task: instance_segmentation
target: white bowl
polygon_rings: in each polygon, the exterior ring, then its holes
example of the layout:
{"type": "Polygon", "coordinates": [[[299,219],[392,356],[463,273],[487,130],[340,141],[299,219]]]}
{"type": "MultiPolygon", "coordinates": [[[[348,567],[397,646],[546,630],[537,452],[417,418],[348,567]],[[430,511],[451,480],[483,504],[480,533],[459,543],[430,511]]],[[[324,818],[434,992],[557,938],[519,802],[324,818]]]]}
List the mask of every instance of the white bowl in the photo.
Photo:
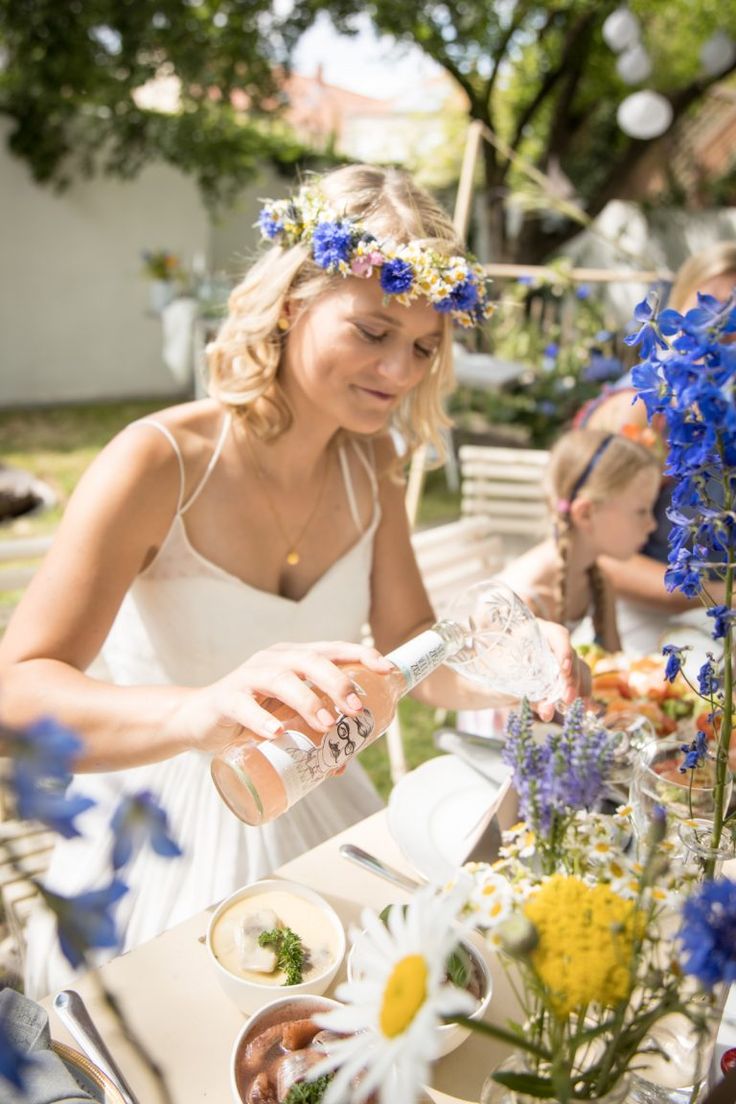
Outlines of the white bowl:
{"type": "Polygon", "coordinates": [[[231,1053],[229,1074],[231,1094],[234,1104],[244,1104],[238,1088],[237,1075],[238,1057],[243,1047],[255,1036],[281,1019],[280,1011],[290,1005],[295,1006],[296,1014],[287,1019],[305,1018],[316,1012],[328,1011],[341,1006],[338,1002],[326,997],[304,994],[291,995],[294,987],[289,987],[289,992],[264,1006],[257,1011],[245,1022],[234,1043],[231,1053]]]}
{"type": "MultiPolygon", "coordinates": [[[[493,988],[492,975],[479,945],[481,940],[476,943],[475,939],[462,939],[462,943],[478,965],[483,979],[483,995],[476,1009],[470,1014],[469,1018],[475,1020],[483,1019],[491,1001],[493,988]]],[[[441,1024],[437,1029],[440,1042],[437,1058],[443,1057],[456,1049],[471,1033],[472,1029],[457,1023],[441,1024]]],[[[356,980],[355,961],[355,953],[360,937],[353,944],[348,955],[347,966],[347,976],[349,981],[356,980]]]]}
{"type": "Polygon", "coordinates": [[[345,953],[346,943],[344,928],[337,914],[324,898],[311,889],[296,882],[279,879],[263,879],[242,888],[223,901],[214,912],[208,925],[206,943],[209,956],[221,985],[228,997],[246,1014],[253,1013],[279,996],[320,995],[325,992],[335,977],[345,953]],[[266,893],[276,891],[303,899],[321,911],[325,925],[332,929],[335,953],[326,969],[308,978],[304,982],[286,987],[247,979],[229,970],[218,960],[213,949],[212,938],[215,927],[226,912],[238,901],[266,893]]]}

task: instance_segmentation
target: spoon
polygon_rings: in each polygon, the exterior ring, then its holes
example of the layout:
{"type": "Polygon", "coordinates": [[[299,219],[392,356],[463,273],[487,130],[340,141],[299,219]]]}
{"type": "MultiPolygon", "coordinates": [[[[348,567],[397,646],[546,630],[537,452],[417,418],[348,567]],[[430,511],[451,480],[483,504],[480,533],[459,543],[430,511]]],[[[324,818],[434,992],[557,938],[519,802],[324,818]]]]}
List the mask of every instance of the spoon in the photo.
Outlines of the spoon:
{"type": "Polygon", "coordinates": [[[59,991],[54,998],[53,1005],[60,1019],[88,1058],[105,1074],[118,1090],[126,1104],[140,1104],[99,1033],[81,996],[73,989],[59,991]]]}

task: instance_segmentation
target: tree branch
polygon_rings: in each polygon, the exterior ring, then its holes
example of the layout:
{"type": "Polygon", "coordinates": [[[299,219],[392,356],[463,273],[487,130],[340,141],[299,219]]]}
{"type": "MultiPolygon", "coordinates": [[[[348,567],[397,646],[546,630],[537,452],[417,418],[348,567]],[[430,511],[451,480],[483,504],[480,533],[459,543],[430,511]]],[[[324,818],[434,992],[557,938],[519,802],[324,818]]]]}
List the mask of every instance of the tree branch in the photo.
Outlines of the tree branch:
{"type": "Polygon", "coordinates": [[[528,0],[519,0],[513,17],[506,32],[502,38],[498,48],[494,55],[494,62],[492,70],[483,90],[482,96],[484,101],[489,105],[488,110],[490,116],[490,101],[501,64],[512,38],[522,25],[529,9],[528,0]]]}
{"type": "MultiPolygon", "coordinates": [[[[579,18],[573,26],[569,28],[559,63],[555,68],[549,70],[538,89],[536,94],[522,112],[517,122],[516,130],[510,144],[516,150],[522,138],[524,130],[558,82],[568,69],[570,65],[570,56],[574,57],[580,41],[584,36],[588,34],[591,27],[598,17],[597,12],[590,12],[579,18]]],[[[551,22],[552,18],[560,13],[556,11],[552,13],[547,21],[547,27],[551,22]]]]}

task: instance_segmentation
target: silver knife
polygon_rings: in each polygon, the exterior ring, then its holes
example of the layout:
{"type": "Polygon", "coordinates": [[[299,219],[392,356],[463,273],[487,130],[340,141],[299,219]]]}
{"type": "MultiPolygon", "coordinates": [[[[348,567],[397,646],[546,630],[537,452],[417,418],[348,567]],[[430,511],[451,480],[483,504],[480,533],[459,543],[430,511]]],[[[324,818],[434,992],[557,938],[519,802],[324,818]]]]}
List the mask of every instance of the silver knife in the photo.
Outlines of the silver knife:
{"type": "Polygon", "coordinates": [[[399,871],[358,846],[350,844],[342,844],[339,849],[339,853],[345,858],[402,888],[412,892],[427,883],[408,877],[399,871]]]}
{"type": "Polygon", "coordinates": [[[81,997],[75,990],[69,989],[58,992],[54,998],[53,1005],[60,1019],[91,1062],[98,1067],[117,1088],[126,1104],[140,1104],[99,1033],[81,997]]]}
{"type": "Polygon", "coordinates": [[[440,728],[434,734],[433,738],[436,748],[456,756],[466,763],[483,777],[499,786],[498,771],[501,760],[500,755],[506,741],[495,737],[485,737],[450,728],[440,728]]]}

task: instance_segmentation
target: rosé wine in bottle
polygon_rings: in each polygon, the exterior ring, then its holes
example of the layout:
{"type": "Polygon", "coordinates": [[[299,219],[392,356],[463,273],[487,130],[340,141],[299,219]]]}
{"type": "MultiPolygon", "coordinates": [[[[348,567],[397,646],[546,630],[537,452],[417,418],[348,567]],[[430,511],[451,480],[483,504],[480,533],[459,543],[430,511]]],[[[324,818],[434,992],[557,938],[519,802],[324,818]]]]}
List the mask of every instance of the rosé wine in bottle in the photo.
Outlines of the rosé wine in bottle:
{"type": "MultiPolygon", "coordinates": [[[[273,739],[244,738],[234,742],[213,758],[211,766],[212,777],[222,799],[241,820],[250,825],[262,825],[278,817],[333,773],[348,764],[353,757],[383,734],[392,720],[399,700],[419,682],[467,644],[467,630],[454,622],[442,621],[388,654],[395,669],[382,675],[359,664],[346,664],[343,669],[357,685],[365,703],[362,712],[355,716],[341,715],[326,733],[315,731],[289,707],[272,699],[263,705],[284,725],[286,732],[273,739]]],[[[316,691],[326,704],[330,704],[328,697],[316,691]]]]}

